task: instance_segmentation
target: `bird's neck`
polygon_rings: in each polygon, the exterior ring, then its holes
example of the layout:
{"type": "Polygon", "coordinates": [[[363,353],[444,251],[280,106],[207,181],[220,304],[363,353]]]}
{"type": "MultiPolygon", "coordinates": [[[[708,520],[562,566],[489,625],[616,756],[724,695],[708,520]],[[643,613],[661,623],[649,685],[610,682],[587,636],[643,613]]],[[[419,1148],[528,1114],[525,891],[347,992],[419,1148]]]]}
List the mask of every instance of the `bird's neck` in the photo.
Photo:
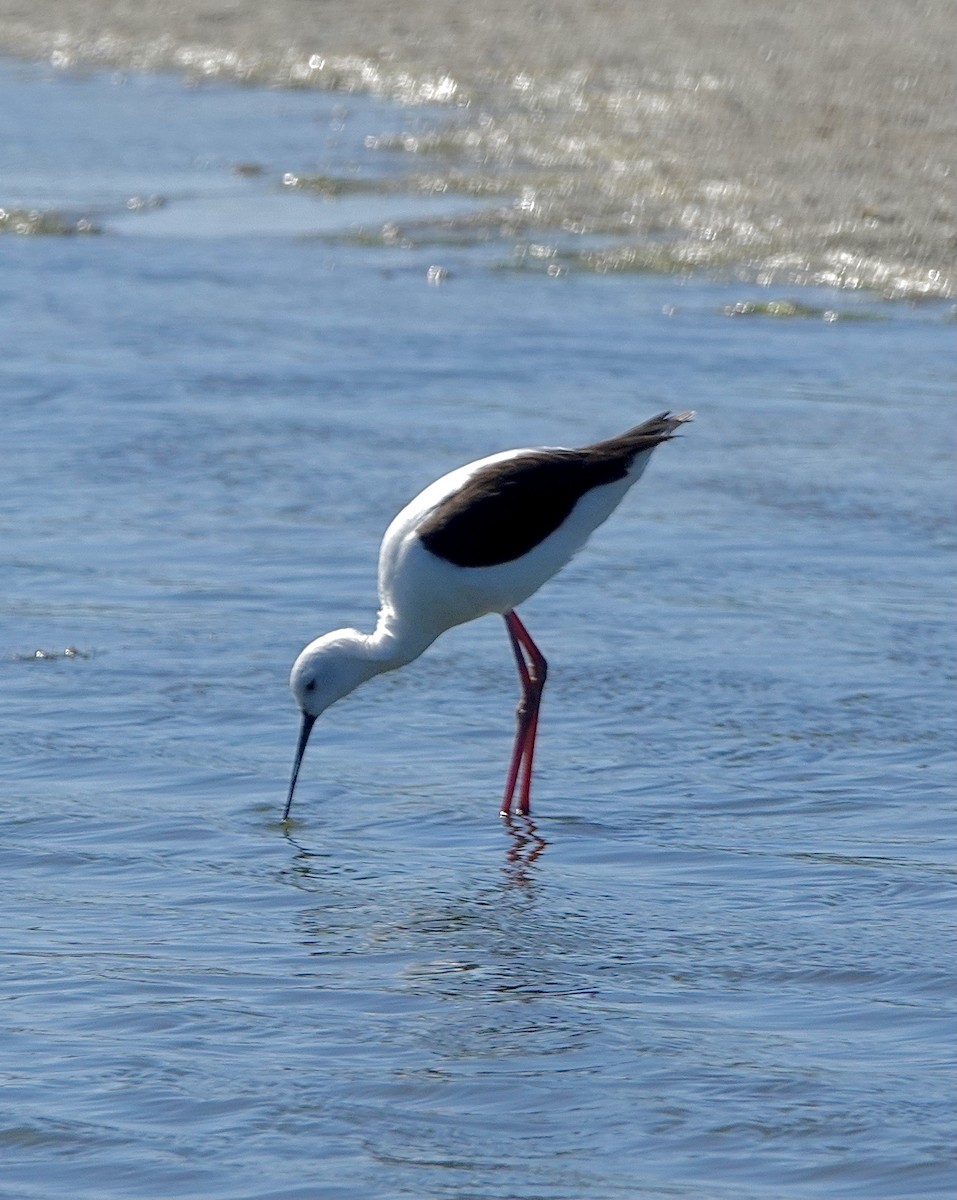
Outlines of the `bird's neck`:
{"type": "Polygon", "coordinates": [[[363,655],[374,668],[376,674],[389,671],[405,665],[418,658],[432,643],[439,634],[398,619],[390,609],[384,607],[379,613],[376,627],[373,633],[364,637],[363,655]]]}

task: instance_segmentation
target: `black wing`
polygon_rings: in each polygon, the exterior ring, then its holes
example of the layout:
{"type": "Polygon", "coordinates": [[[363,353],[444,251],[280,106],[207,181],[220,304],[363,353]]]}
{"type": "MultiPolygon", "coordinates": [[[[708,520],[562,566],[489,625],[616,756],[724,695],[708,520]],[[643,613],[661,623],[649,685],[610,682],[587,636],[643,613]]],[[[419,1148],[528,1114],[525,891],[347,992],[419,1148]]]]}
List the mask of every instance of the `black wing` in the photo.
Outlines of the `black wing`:
{"type": "Polygon", "coordinates": [[[418,530],[420,539],[431,553],[461,567],[491,566],[515,560],[532,549],[560,526],[584,494],[592,489],[624,478],[638,453],[649,450],[671,437],[674,429],[690,416],[672,417],[666,412],[619,436],[578,450],[531,450],[478,470],[461,489],[438,506],[418,530]]]}

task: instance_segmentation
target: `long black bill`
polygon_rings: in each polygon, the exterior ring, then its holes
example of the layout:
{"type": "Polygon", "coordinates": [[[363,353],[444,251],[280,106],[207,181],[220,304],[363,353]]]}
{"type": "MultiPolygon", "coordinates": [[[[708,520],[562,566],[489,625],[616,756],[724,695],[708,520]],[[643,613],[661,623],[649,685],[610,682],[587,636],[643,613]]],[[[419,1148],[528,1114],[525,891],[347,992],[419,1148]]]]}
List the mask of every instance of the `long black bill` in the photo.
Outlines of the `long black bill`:
{"type": "Polygon", "coordinates": [[[312,728],[317,718],[307,713],[303,713],[296,755],[285,808],[282,821],[288,820],[292,803],[294,790],[302,761],[312,728]]]}

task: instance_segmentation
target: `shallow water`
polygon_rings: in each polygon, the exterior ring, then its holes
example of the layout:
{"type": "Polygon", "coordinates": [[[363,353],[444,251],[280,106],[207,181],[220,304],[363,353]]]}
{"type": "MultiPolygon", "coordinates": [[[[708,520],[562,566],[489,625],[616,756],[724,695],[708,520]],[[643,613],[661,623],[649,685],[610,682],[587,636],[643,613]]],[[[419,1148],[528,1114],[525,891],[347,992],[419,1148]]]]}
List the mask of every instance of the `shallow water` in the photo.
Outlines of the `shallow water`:
{"type": "Polygon", "coordinates": [[[953,1194],[953,311],[828,290],[776,291],[689,277],[524,270],[534,245],[508,229],[450,237],[448,197],[356,191],[327,196],[281,183],[285,172],[341,178],[385,169],[368,139],[407,125],[409,115],[364,97],[189,87],[162,76],[65,78],[14,66],[2,75],[5,202],[89,221],[101,235],[0,238],[7,344],[0,369],[4,467],[0,496],[3,1005],[0,1196],[329,1197],[849,1197],[927,1200],[953,1194]],[[325,716],[307,755],[291,828],[279,824],[297,724],[285,676],[302,643],[328,627],[373,621],[377,538],[398,506],[443,469],[509,444],[586,442],[667,407],[700,413],[578,560],[522,610],[551,664],[532,822],[497,818],[516,689],[507,641],[494,619],[452,632],[410,668],[369,685],[325,716]],[[17,104],[35,120],[30,163],[12,151],[17,104]],[[419,239],[377,235],[408,220],[431,232],[419,239]]]}

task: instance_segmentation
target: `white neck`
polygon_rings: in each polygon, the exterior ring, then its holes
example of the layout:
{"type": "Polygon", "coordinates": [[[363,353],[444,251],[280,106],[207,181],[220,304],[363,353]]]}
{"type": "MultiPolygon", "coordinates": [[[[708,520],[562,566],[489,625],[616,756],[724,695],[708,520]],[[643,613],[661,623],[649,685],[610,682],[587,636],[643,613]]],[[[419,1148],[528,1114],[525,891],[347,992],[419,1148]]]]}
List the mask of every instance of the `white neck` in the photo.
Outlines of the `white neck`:
{"type": "Polygon", "coordinates": [[[379,613],[376,628],[372,634],[363,636],[363,655],[372,664],[376,664],[376,674],[386,672],[408,664],[421,655],[434,641],[438,633],[421,629],[399,621],[391,610],[384,608],[379,613]]]}

